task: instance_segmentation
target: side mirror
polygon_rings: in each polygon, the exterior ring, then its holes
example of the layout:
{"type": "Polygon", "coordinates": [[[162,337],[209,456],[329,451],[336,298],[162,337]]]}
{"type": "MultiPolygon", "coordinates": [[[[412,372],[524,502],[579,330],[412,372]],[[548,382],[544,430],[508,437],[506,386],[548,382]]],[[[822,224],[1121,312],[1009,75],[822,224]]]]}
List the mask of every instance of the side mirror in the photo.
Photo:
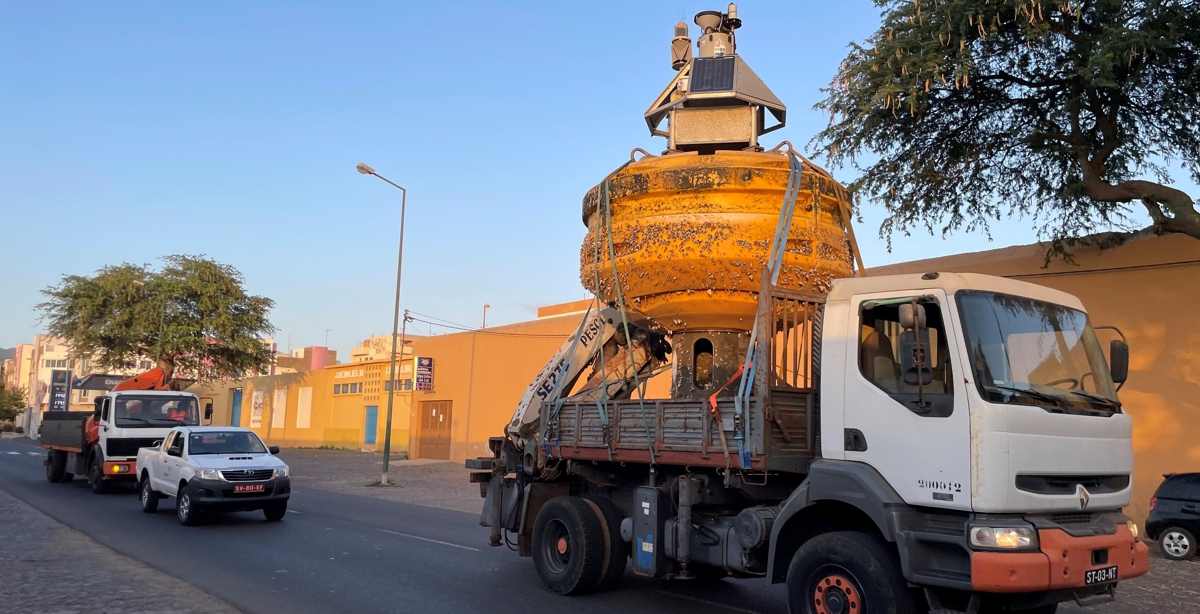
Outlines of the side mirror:
{"type": "Polygon", "coordinates": [[[212,401],[205,404],[204,417],[205,420],[211,420],[213,412],[213,405],[212,401]]]}
{"type": "Polygon", "coordinates": [[[279,454],[280,450],[279,446],[277,445],[271,445],[268,449],[271,454],[275,455],[279,454]]]}
{"type": "Polygon", "coordinates": [[[96,421],[100,421],[101,417],[103,397],[100,397],[95,400],[94,404],[94,408],[93,415],[96,421]]]}
{"type": "Polygon", "coordinates": [[[903,328],[909,330],[919,327],[926,328],[926,316],[924,307],[919,304],[915,306],[908,303],[898,305],[900,323],[903,328]]]}
{"type": "Polygon", "coordinates": [[[1113,382],[1117,384],[1122,384],[1128,379],[1129,361],[1129,349],[1127,343],[1121,340],[1113,340],[1110,344],[1110,371],[1113,382]]]}
{"type": "Polygon", "coordinates": [[[167,455],[175,457],[182,457],[182,448],[173,446],[167,450],[167,455]]]}

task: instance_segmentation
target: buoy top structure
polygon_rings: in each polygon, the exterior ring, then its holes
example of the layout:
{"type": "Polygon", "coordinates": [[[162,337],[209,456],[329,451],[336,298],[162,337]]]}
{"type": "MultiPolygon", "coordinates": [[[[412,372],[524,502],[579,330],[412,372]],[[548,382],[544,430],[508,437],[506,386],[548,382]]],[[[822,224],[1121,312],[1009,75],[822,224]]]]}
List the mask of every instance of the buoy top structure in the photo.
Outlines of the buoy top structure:
{"type": "MultiPolygon", "coordinates": [[[[588,231],[581,248],[581,284],[608,304],[619,304],[668,332],[747,331],[752,328],[762,274],[778,232],[792,166],[787,143],[767,152],[760,144],[761,136],[784,126],[787,109],[737,53],[735,32],[742,24],[732,3],[726,12],[704,11],[694,17],[701,31],[694,57],[687,24],[677,23],[671,47],[672,67],[679,72],[644,115],[652,135],[667,137],[667,148],[660,156],[646,155],[621,167],[584,196],[582,217],[588,231]]],[[[802,159],[795,198],[777,285],[792,290],[824,294],[834,279],[854,273],[849,198],[846,189],[822,169],[802,159]]]]}

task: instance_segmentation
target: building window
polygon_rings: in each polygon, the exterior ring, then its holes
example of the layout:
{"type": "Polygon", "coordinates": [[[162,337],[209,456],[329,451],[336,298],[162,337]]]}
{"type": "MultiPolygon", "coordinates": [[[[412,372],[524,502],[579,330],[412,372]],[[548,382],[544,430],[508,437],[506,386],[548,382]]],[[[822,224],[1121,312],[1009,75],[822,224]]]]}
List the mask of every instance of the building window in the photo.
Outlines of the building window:
{"type": "Polygon", "coordinates": [[[341,385],[337,383],[334,387],[334,394],[336,395],[341,394],[341,385]]]}
{"type": "Polygon", "coordinates": [[[47,359],[44,363],[45,368],[62,369],[67,368],[68,364],[68,360],[64,359],[59,360],[47,359]]]}
{"type": "Polygon", "coordinates": [[[139,364],[139,368],[144,371],[150,370],[152,366],[151,361],[141,361],[139,364]]]}

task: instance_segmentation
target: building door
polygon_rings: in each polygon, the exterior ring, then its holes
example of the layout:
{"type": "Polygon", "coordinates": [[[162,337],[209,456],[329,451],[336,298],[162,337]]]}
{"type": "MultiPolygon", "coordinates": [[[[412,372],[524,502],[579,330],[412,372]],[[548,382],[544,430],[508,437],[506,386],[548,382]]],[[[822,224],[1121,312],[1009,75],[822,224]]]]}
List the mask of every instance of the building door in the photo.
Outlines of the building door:
{"type": "Polygon", "coordinates": [[[367,406],[364,429],[364,444],[368,445],[372,445],[376,444],[378,423],[378,406],[367,406]]]}
{"type": "Polygon", "coordinates": [[[236,427],[240,426],[240,421],[243,393],[242,389],[238,388],[233,391],[232,400],[231,420],[230,425],[236,427]]]}
{"type": "Polygon", "coordinates": [[[421,409],[420,432],[418,443],[418,454],[422,458],[450,460],[450,444],[452,401],[421,401],[421,409]]]}

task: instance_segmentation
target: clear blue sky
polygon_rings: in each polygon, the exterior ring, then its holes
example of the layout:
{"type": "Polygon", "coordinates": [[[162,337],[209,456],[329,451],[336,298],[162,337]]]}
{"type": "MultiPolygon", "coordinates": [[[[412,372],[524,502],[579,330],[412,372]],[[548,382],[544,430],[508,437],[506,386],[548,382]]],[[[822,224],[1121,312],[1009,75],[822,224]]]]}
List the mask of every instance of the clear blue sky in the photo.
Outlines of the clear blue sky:
{"type": "MultiPolygon", "coordinates": [[[[119,261],[153,263],[165,253],[205,254],[241,269],[250,291],[274,298],[280,348],[325,343],[344,352],[358,340],[390,330],[400,192],[353,169],[363,161],[410,191],[402,304],[408,309],[478,326],[483,303],[490,302],[489,324],[533,318],[537,306],[584,297],[578,278],[581,196],[637,147],[660,152],[665,142],[649,137],[640,115],[673,76],[668,60],[672,26],[700,10],[724,8],[724,1],[637,2],[429,2],[150,3],[46,2],[8,3],[0,22],[0,341],[8,348],[40,332],[33,309],[43,288],[66,274],[85,274],[119,261]]],[[[789,127],[771,137],[803,144],[824,125],[825,117],[811,109],[853,40],[862,40],[878,25],[878,14],[868,0],[742,2],[739,52],[789,107],[789,127]]],[[[876,237],[881,212],[868,206],[859,233],[867,266],[1028,242],[1036,238],[1027,220],[998,224],[992,245],[979,236],[898,238],[891,254],[876,237]]]]}

